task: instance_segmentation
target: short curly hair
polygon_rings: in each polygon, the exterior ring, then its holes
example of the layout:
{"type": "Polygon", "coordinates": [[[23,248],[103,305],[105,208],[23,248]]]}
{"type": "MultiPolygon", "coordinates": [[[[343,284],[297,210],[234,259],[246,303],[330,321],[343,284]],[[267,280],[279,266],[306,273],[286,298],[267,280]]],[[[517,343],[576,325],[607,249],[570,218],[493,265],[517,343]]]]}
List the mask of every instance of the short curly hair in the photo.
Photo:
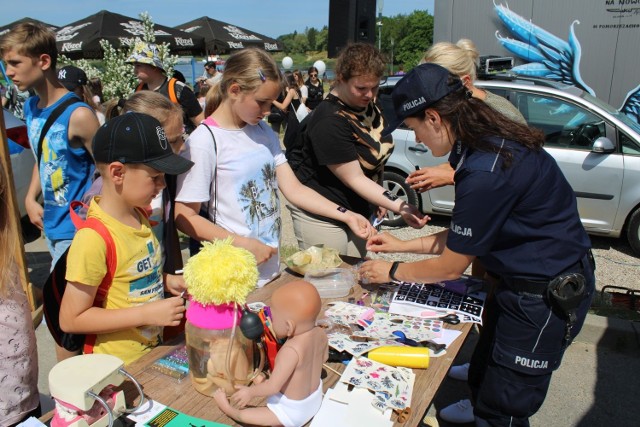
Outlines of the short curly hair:
{"type": "Polygon", "coordinates": [[[372,75],[380,78],[384,75],[386,68],[386,62],[385,58],[380,51],[370,44],[362,43],[354,43],[346,46],[342,49],[337,59],[335,67],[336,78],[346,81],[355,76],[372,75]]]}

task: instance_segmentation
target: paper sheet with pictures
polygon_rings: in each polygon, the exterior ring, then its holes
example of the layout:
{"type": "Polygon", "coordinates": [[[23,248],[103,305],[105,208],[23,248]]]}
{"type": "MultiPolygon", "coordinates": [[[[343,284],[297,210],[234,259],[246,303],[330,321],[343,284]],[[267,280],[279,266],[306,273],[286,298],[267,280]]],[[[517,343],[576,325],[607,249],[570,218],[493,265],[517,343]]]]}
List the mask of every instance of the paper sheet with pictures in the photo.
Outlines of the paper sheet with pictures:
{"type": "Polygon", "coordinates": [[[360,388],[366,388],[374,392],[374,397],[371,402],[372,406],[382,411],[388,408],[400,410],[410,407],[415,376],[411,369],[400,367],[393,367],[377,362],[371,360],[365,357],[351,359],[339,381],[350,384],[360,388]]]}
{"type": "Polygon", "coordinates": [[[353,340],[350,336],[342,333],[332,333],[328,335],[328,343],[330,347],[340,352],[344,351],[356,357],[359,357],[373,349],[383,346],[392,345],[398,345],[400,344],[393,339],[371,340],[363,341],[353,340]]]}
{"type": "Polygon", "coordinates": [[[365,335],[374,338],[382,339],[395,338],[393,332],[400,331],[404,333],[406,337],[418,341],[434,340],[442,335],[443,323],[441,320],[433,319],[426,319],[418,317],[413,317],[388,313],[376,313],[372,321],[365,326],[363,331],[353,333],[356,335],[365,335]]]}
{"type": "Polygon", "coordinates": [[[396,312],[394,305],[398,304],[407,305],[428,309],[438,310],[444,313],[456,313],[460,317],[462,321],[466,320],[482,324],[482,317],[483,309],[486,297],[486,293],[481,291],[471,293],[464,295],[449,291],[440,286],[432,284],[412,283],[401,282],[394,296],[390,308],[390,312],[396,312]]]}
{"type": "Polygon", "coordinates": [[[373,316],[374,312],[373,308],[348,303],[341,301],[331,302],[329,308],[325,311],[325,315],[330,318],[334,322],[343,326],[347,326],[352,323],[363,324],[366,320],[370,320],[373,316]]]}

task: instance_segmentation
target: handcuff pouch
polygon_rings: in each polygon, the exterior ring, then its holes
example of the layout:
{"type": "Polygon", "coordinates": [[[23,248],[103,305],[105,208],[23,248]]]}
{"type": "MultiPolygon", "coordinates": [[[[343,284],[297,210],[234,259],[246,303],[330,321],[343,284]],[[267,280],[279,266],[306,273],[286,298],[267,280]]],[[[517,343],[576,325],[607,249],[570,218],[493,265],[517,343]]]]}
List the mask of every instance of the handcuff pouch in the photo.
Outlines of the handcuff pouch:
{"type": "Polygon", "coordinates": [[[566,319],[571,323],[575,322],[576,310],[587,296],[586,289],[586,281],[584,276],[579,273],[566,273],[558,276],[551,280],[547,288],[547,297],[552,307],[558,315],[566,319]]]}

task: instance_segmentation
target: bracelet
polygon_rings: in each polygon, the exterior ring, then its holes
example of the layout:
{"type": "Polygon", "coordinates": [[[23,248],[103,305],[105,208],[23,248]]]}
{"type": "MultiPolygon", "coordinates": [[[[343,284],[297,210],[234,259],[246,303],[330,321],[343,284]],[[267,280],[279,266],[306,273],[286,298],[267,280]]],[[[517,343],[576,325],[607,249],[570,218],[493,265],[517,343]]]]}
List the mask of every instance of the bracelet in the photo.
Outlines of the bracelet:
{"type": "Polygon", "coordinates": [[[342,213],[346,213],[347,211],[347,209],[346,208],[342,206],[338,206],[337,209],[338,211],[342,213]]]}
{"type": "Polygon", "coordinates": [[[389,190],[385,190],[382,194],[383,194],[383,196],[392,201],[396,201],[399,197],[396,195],[392,194],[389,190]]]}
{"type": "Polygon", "coordinates": [[[401,281],[395,277],[395,274],[398,267],[402,262],[400,261],[396,261],[394,262],[393,262],[391,267],[389,271],[389,276],[391,280],[396,281],[401,281]]]}

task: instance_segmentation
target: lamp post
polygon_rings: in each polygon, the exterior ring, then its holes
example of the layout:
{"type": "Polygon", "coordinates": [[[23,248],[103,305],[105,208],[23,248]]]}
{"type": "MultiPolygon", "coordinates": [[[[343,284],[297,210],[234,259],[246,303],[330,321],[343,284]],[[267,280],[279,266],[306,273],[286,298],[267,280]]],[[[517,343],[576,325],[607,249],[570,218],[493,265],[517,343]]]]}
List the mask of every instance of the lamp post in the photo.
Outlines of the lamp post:
{"type": "Polygon", "coordinates": [[[383,23],[382,22],[382,13],[384,5],[384,0],[377,0],[377,5],[378,19],[377,23],[378,29],[378,49],[381,50],[381,32],[383,23]]]}
{"type": "Polygon", "coordinates": [[[391,48],[391,65],[390,63],[391,70],[390,75],[393,75],[393,70],[394,64],[393,60],[394,54],[394,41],[393,36],[390,40],[391,48]]]}

